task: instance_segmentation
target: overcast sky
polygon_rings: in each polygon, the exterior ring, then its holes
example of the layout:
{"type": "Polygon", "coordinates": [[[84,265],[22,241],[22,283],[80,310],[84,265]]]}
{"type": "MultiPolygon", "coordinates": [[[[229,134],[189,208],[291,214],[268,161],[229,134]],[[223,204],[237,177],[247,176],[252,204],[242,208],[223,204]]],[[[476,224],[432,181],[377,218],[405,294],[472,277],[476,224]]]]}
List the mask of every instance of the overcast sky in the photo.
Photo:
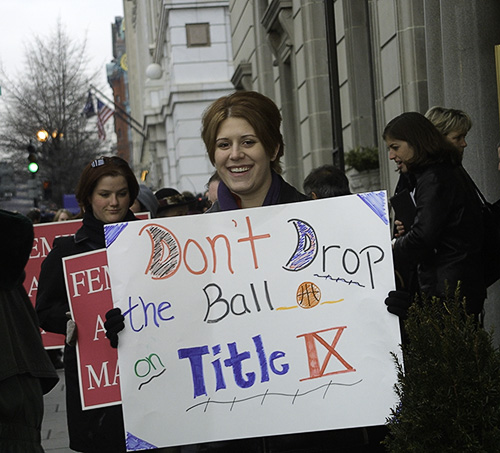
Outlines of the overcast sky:
{"type": "Polygon", "coordinates": [[[105,65],[112,60],[112,49],[111,26],[114,21],[115,16],[123,16],[123,4],[121,0],[2,0],[0,15],[0,61],[6,71],[10,76],[22,73],[25,50],[25,45],[31,42],[34,35],[47,36],[54,32],[59,18],[67,34],[78,43],[87,40],[87,53],[90,59],[91,69],[102,69],[99,76],[98,86],[106,87],[105,93],[109,95],[111,91],[107,83],[105,65]]]}

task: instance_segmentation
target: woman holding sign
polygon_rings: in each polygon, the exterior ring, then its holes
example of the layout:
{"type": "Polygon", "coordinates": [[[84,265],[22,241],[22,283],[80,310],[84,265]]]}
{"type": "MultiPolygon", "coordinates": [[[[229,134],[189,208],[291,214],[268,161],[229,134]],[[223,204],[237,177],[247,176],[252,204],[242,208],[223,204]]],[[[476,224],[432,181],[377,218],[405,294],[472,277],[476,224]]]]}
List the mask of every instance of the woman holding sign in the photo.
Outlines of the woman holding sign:
{"type": "MultiPolygon", "coordinates": [[[[69,308],[65,285],[62,258],[105,247],[104,224],[136,220],[135,216],[129,209],[138,194],[139,188],[136,178],[126,161],[118,157],[101,157],[88,164],[83,171],[76,189],[76,196],[83,214],[83,224],[73,237],[62,237],[55,240],[51,251],[43,263],[40,273],[36,307],[41,327],[47,331],[67,335],[67,328],[69,308]]],[[[73,334],[67,336],[64,357],[67,415],[70,444],[71,449],[82,452],[125,452],[125,438],[121,405],[82,411],[78,378],[76,352],[74,345],[76,338],[76,329],[73,334]]]]}
{"type": "MultiPolygon", "coordinates": [[[[284,152],[283,138],[280,131],[281,117],[279,110],[272,100],[256,92],[239,91],[215,101],[205,112],[202,119],[202,137],[207,149],[208,155],[221,179],[218,188],[217,200],[207,212],[210,213],[304,201],[309,199],[286,182],[280,175],[281,171],[280,159],[284,152]]],[[[368,445],[365,429],[348,429],[342,430],[234,440],[193,445],[181,446],[181,452],[253,452],[257,453],[278,452],[339,452],[384,451],[379,445],[368,445]]],[[[124,319],[119,309],[115,308],[107,313],[105,326],[112,345],[116,347],[118,343],[118,332],[124,328],[124,319]]]]}
{"type": "MultiPolygon", "coordinates": [[[[281,171],[280,159],[284,153],[283,137],[280,131],[281,116],[277,107],[272,100],[256,92],[237,91],[230,95],[216,100],[205,112],[202,119],[202,137],[210,159],[221,179],[218,189],[218,199],[208,212],[213,212],[281,204],[308,200],[309,198],[284,181],[280,175],[281,171]]],[[[367,430],[361,429],[348,429],[344,430],[317,432],[267,437],[263,439],[247,439],[213,443],[188,447],[189,451],[201,451],[220,452],[231,451],[272,452],[324,452],[337,451],[341,452],[384,451],[372,437],[373,445],[369,445],[367,430]]]]}

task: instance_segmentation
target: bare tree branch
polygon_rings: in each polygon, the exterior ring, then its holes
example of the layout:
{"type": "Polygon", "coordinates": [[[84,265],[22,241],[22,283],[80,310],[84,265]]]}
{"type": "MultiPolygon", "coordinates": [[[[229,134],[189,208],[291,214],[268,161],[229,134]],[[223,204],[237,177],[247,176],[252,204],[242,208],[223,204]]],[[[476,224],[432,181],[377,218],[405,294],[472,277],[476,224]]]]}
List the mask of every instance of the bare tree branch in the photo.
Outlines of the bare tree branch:
{"type": "Polygon", "coordinates": [[[87,119],[81,114],[86,101],[89,88],[95,82],[98,72],[89,70],[89,59],[86,52],[86,40],[80,43],[71,40],[58,20],[56,29],[47,37],[34,36],[32,42],[27,45],[23,72],[12,78],[0,67],[0,84],[5,95],[6,105],[0,125],[0,148],[16,172],[26,175],[27,156],[26,147],[31,142],[36,143],[36,132],[41,129],[47,130],[52,135],[48,141],[39,147],[38,158],[40,166],[39,175],[40,180],[51,182],[53,199],[58,205],[62,205],[62,196],[66,193],[73,193],[78,178],[84,166],[97,155],[106,154],[105,147],[109,147],[109,143],[103,143],[97,138],[95,118],[87,119]]]}

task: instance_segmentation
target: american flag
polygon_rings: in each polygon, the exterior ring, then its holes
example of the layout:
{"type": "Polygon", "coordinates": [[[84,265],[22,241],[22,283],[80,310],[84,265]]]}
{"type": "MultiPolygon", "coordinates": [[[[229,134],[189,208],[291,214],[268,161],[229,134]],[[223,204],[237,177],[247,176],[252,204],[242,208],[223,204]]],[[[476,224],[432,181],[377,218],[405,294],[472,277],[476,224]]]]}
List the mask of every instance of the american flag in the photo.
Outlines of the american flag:
{"type": "Polygon", "coordinates": [[[105,140],[106,136],[104,126],[107,121],[114,115],[114,111],[107,106],[96,97],[97,103],[97,115],[98,117],[97,122],[98,136],[100,140],[105,140]]]}

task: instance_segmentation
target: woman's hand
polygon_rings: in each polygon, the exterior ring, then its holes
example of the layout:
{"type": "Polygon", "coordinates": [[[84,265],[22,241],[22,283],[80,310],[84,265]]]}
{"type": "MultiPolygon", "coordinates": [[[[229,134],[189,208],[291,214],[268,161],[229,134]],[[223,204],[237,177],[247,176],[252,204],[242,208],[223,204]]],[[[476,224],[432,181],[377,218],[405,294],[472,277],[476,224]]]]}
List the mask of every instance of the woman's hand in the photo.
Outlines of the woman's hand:
{"type": "Polygon", "coordinates": [[[388,297],[384,300],[387,307],[388,312],[398,316],[399,318],[403,320],[407,319],[408,315],[408,310],[411,304],[411,300],[410,295],[407,291],[396,290],[388,292],[388,297]]]}
{"type": "Polygon", "coordinates": [[[397,220],[395,220],[395,224],[396,230],[395,237],[400,237],[404,235],[406,233],[404,225],[401,221],[397,220]]]}
{"type": "Polygon", "coordinates": [[[113,308],[107,312],[105,316],[106,318],[104,325],[106,332],[106,336],[110,341],[111,347],[117,348],[118,344],[118,333],[125,328],[124,317],[121,312],[120,308],[113,308]]]}

